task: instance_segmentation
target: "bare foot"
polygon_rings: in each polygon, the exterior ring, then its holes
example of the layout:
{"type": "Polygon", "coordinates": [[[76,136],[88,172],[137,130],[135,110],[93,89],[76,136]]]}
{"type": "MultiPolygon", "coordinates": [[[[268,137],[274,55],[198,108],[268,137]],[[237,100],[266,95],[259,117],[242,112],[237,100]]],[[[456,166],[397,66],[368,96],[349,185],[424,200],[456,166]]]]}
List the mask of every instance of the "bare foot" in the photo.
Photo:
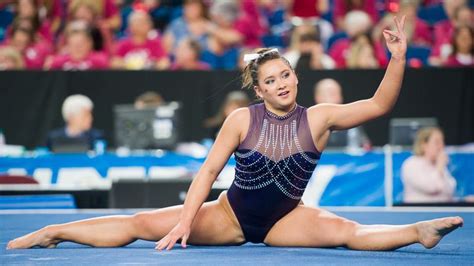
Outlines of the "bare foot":
{"type": "Polygon", "coordinates": [[[424,221],[417,223],[418,235],[419,242],[426,248],[430,249],[437,245],[442,238],[449,233],[454,230],[463,225],[463,219],[460,217],[445,217],[447,218],[433,219],[435,220],[424,221]]]}
{"type": "Polygon", "coordinates": [[[37,246],[48,248],[55,248],[58,242],[59,244],[59,240],[54,240],[51,236],[51,228],[46,227],[39,230],[21,237],[15,239],[9,242],[6,249],[24,249],[29,248],[37,246]]]}

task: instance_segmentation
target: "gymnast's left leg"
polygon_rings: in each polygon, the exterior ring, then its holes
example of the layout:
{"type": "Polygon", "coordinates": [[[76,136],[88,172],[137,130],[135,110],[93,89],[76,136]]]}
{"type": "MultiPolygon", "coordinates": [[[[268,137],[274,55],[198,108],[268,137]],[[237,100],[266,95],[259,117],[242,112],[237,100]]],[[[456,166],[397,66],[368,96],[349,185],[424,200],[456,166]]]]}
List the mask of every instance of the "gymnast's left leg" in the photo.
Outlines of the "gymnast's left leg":
{"type": "Polygon", "coordinates": [[[401,225],[363,225],[347,219],[338,216],[322,209],[300,205],[289,213],[274,225],[265,238],[264,243],[271,246],[327,247],[345,247],[357,250],[392,250],[412,244],[419,243],[428,248],[434,247],[444,236],[462,225],[464,221],[459,217],[450,217],[418,222],[413,224],[401,225]]]}

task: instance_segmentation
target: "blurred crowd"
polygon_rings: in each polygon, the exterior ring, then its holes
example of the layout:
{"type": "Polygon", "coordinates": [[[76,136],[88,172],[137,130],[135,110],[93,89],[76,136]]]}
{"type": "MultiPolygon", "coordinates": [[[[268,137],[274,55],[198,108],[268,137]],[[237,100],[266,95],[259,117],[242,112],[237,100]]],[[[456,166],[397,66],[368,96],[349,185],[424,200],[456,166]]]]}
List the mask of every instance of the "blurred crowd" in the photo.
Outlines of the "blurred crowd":
{"type": "Polygon", "coordinates": [[[23,69],[48,69],[71,70],[112,69],[205,70],[218,69],[231,70],[243,67],[242,55],[258,47],[278,47],[297,70],[306,69],[382,68],[386,66],[390,57],[382,38],[382,30],[391,27],[393,16],[405,15],[407,19],[405,26],[409,42],[407,55],[409,67],[474,67],[473,16],[472,2],[465,0],[223,0],[2,0],[0,4],[0,70],[23,69]]]}

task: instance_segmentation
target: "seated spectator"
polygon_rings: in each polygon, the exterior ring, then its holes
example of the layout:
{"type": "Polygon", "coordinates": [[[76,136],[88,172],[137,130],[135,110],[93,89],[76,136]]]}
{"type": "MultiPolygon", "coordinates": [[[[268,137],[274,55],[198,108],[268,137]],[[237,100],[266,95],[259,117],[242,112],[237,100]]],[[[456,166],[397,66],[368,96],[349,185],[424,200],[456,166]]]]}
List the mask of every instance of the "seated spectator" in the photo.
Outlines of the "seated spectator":
{"type": "Polygon", "coordinates": [[[173,10],[173,5],[177,5],[182,3],[177,2],[157,0],[134,0],[133,3],[129,3],[130,1],[121,0],[118,2],[116,1],[121,14],[122,19],[122,23],[119,31],[118,36],[124,36],[125,31],[128,27],[128,23],[127,18],[133,11],[140,10],[144,11],[148,13],[152,19],[153,23],[153,28],[157,29],[160,32],[164,32],[167,26],[174,15],[173,10]]]}
{"type": "Polygon", "coordinates": [[[187,38],[181,41],[177,48],[174,56],[175,60],[170,70],[209,70],[210,66],[205,63],[200,61],[201,49],[198,42],[187,38]]]}
{"type": "MultiPolygon", "coordinates": [[[[327,148],[362,148],[366,150],[371,150],[371,143],[366,133],[362,126],[357,127],[349,129],[350,130],[338,131],[332,131],[327,144],[327,148]]],[[[314,100],[316,104],[343,104],[343,95],[341,86],[336,80],[327,78],[316,83],[314,87],[314,100]]]]}
{"type": "Polygon", "coordinates": [[[451,41],[456,27],[467,25],[473,27],[473,13],[467,5],[465,0],[447,0],[443,2],[443,6],[448,17],[448,19],[437,23],[434,26],[434,42],[431,54],[429,60],[430,65],[435,66],[442,66],[446,62],[447,58],[452,52],[451,41]]]}
{"type": "Polygon", "coordinates": [[[49,53],[48,47],[45,46],[44,43],[35,43],[35,34],[32,29],[28,27],[20,26],[20,24],[14,24],[11,34],[10,38],[5,42],[3,46],[9,46],[14,48],[22,55],[25,66],[28,69],[41,69],[47,56],[49,53]]]}
{"type": "Polygon", "coordinates": [[[41,0],[43,1],[38,1],[40,4],[39,8],[39,12],[43,21],[43,23],[49,26],[49,31],[52,35],[54,41],[55,36],[61,28],[62,24],[62,20],[66,17],[65,8],[62,0],[41,0]]]}
{"type": "Polygon", "coordinates": [[[5,47],[0,47],[0,71],[5,70],[20,70],[25,68],[23,59],[21,55],[17,50],[12,47],[4,46],[5,47]]]}
{"type": "MultiPolygon", "coordinates": [[[[345,29],[350,39],[341,39],[335,42],[333,46],[329,49],[329,55],[333,58],[336,63],[337,68],[343,68],[347,67],[348,58],[350,49],[352,45],[359,45],[360,38],[358,37],[361,35],[365,35],[370,36],[371,29],[372,23],[369,17],[365,12],[359,11],[351,11],[346,15],[345,20],[345,29]]],[[[388,62],[384,47],[381,42],[377,41],[371,41],[373,49],[374,54],[380,67],[385,67],[388,62]]]]}
{"type": "Polygon", "coordinates": [[[163,43],[165,48],[168,53],[173,53],[175,49],[183,38],[191,38],[197,41],[203,49],[207,49],[207,40],[208,36],[207,29],[209,26],[208,14],[206,4],[201,0],[185,0],[183,7],[183,16],[172,21],[165,32],[163,39],[163,43]]]}
{"type": "Polygon", "coordinates": [[[108,55],[112,54],[113,42],[112,30],[110,27],[101,16],[104,7],[101,5],[105,2],[90,0],[71,0],[68,5],[68,12],[66,29],[63,35],[59,36],[58,44],[56,48],[61,53],[66,53],[65,42],[65,34],[66,36],[70,30],[87,30],[90,32],[93,42],[93,50],[99,52],[104,52],[108,55]]]}
{"type": "Polygon", "coordinates": [[[236,68],[239,54],[237,46],[243,43],[244,37],[234,26],[239,14],[239,10],[237,4],[231,0],[214,1],[209,11],[213,22],[207,29],[209,34],[207,48],[203,52],[201,58],[204,62],[208,63],[213,69],[224,69],[228,70],[236,68]]]}
{"type": "Polygon", "coordinates": [[[134,11],[129,17],[128,25],[129,23],[129,37],[126,38],[118,43],[116,49],[112,63],[113,66],[117,68],[132,69],[165,69],[169,68],[170,62],[161,44],[160,38],[158,36],[157,32],[153,30],[151,19],[147,13],[143,11],[134,11]]]}
{"type": "Polygon", "coordinates": [[[320,18],[322,14],[326,13],[329,9],[329,0],[307,0],[303,1],[299,0],[287,0],[285,2],[287,6],[287,12],[290,17],[311,18],[320,18]]]}
{"type": "Polygon", "coordinates": [[[93,107],[92,101],[86,96],[77,94],[78,95],[72,95],[66,98],[62,106],[62,115],[66,124],[64,128],[54,130],[49,133],[47,139],[47,147],[50,149],[59,142],[69,138],[73,141],[83,141],[90,144],[90,149],[93,149],[95,141],[104,139],[102,131],[92,128],[93,117],[92,113],[93,107]]]}
{"type": "Polygon", "coordinates": [[[279,1],[265,0],[259,0],[261,1],[256,1],[258,6],[259,11],[262,15],[265,24],[268,28],[268,33],[261,38],[268,38],[262,46],[275,46],[282,47],[286,46],[285,42],[286,37],[286,32],[288,29],[287,24],[285,20],[286,12],[286,7],[284,3],[279,1]]]}
{"type": "Polygon", "coordinates": [[[378,15],[375,4],[376,0],[334,0],[333,20],[335,24],[337,29],[342,30],[347,30],[345,28],[346,24],[345,19],[346,15],[352,11],[356,10],[365,12],[369,16],[373,25],[379,20],[378,15]]]}
{"type": "Polygon", "coordinates": [[[417,17],[418,1],[416,0],[401,0],[399,4],[399,9],[392,12],[386,14],[376,26],[373,32],[373,40],[383,40],[383,36],[382,32],[393,24],[393,16],[400,16],[406,15],[404,31],[408,41],[408,45],[425,46],[431,46],[433,39],[431,30],[429,24],[421,19],[417,17]]]}
{"type": "Polygon", "coordinates": [[[350,69],[372,69],[379,68],[380,66],[379,62],[376,57],[374,44],[372,42],[370,38],[367,34],[362,34],[355,37],[351,43],[349,50],[347,52],[346,67],[350,69]]]}
{"type": "Polygon", "coordinates": [[[107,56],[103,53],[93,51],[93,41],[90,32],[82,30],[76,30],[68,33],[66,37],[66,47],[68,52],[65,54],[59,54],[49,58],[45,64],[45,69],[75,70],[82,70],[105,69],[109,67],[107,56]]]}
{"type": "Polygon", "coordinates": [[[147,91],[147,92],[140,94],[135,100],[134,105],[135,109],[155,108],[163,104],[164,104],[164,100],[162,96],[156,92],[152,91],[147,91]]]}
{"type": "MultiPolygon", "coordinates": [[[[119,11],[115,2],[115,0],[68,0],[68,6],[69,14],[76,13],[74,10],[77,10],[79,6],[86,6],[93,9],[95,14],[94,15],[97,20],[98,26],[108,31],[112,31],[120,29],[121,24],[121,19],[119,11]]],[[[79,12],[86,11],[83,10],[79,12]]]]}
{"type": "Polygon", "coordinates": [[[30,20],[33,32],[37,33],[37,41],[45,41],[49,44],[53,43],[53,38],[54,30],[56,30],[52,28],[52,21],[51,21],[45,17],[40,15],[41,11],[38,1],[32,0],[18,0],[15,7],[15,16],[14,21],[19,20],[30,20]]]}
{"type": "Polygon", "coordinates": [[[335,69],[335,63],[333,59],[328,55],[324,53],[324,49],[321,43],[317,32],[315,31],[311,33],[304,34],[300,37],[299,52],[299,57],[295,69],[298,71],[304,70],[308,70],[335,69]]]}
{"type": "Polygon", "coordinates": [[[255,48],[262,47],[262,43],[261,40],[264,34],[268,32],[268,26],[256,3],[258,1],[250,0],[241,0],[240,3],[239,14],[233,26],[242,36],[242,46],[248,48],[255,48]]]}
{"type": "Polygon", "coordinates": [[[447,168],[449,158],[445,151],[444,138],[443,132],[438,128],[425,128],[420,130],[417,134],[414,145],[413,150],[414,155],[405,160],[402,165],[401,176],[404,188],[403,195],[403,201],[407,203],[447,202],[452,201],[456,186],[456,181],[451,175],[447,168]]]}
{"type": "Polygon", "coordinates": [[[460,26],[455,30],[452,41],[452,52],[443,66],[452,67],[474,67],[474,33],[472,28],[468,26],[460,26]]]}
{"type": "Polygon", "coordinates": [[[217,114],[213,117],[206,119],[204,123],[205,128],[209,129],[210,135],[211,138],[215,138],[219,131],[227,116],[228,116],[235,110],[242,107],[246,107],[251,103],[246,93],[242,91],[233,91],[228,93],[225,100],[221,106],[217,114]]]}

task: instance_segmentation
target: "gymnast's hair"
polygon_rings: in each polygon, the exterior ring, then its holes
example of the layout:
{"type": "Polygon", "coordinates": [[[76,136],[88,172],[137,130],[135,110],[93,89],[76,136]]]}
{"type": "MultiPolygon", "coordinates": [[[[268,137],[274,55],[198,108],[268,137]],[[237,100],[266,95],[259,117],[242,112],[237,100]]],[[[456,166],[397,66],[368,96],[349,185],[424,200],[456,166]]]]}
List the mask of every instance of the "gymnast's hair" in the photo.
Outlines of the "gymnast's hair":
{"type": "Polygon", "coordinates": [[[255,51],[259,56],[258,58],[254,59],[247,63],[247,64],[243,70],[242,76],[242,80],[243,88],[249,89],[253,89],[253,87],[258,85],[258,73],[259,67],[268,61],[275,59],[280,59],[284,61],[292,70],[292,68],[288,60],[281,55],[278,51],[271,51],[271,48],[260,48],[255,51]]]}

